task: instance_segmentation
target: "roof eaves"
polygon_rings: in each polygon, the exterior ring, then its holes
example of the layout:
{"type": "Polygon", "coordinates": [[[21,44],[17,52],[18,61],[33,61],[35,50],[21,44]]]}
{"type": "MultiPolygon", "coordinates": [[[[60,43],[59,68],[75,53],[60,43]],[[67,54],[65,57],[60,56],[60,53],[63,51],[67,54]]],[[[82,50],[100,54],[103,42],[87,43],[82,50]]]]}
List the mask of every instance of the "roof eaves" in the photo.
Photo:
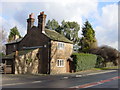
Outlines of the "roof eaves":
{"type": "Polygon", "coordinates": [[[5,45],[18,43],[25,37],[21,37],[23,38],[20,38],[11,42],[5,44],[5,45]]]}

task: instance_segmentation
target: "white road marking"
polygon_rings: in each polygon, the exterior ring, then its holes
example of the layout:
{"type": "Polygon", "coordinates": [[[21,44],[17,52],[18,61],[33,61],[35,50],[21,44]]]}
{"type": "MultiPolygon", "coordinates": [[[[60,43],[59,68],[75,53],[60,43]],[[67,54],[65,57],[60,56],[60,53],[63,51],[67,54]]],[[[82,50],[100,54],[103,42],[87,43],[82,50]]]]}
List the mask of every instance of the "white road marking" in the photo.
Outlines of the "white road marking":
{"type": "Polygon", "coordinates": [[[64,79],[68,79],[68,77],[63,77],[64,79]]]}
{"type": "Polygon", "coordinates": [[[82,77],[82,75],[76,75],[76,77],[82,77]]]}
{"type": "Polygon", "coordinates": [[[0,85],[1,86],[6,86],[19,85],[26,84],[35,83],[39,83],[43,81],[34,81],[32,82],[28,82],[18,83],[6,84],[0,85]]]}
{"type": "Polygon", "coordinates": [[[32,81],[34,82],[30,82],[33,83],[39,83],[43,81],[32,81]]]}

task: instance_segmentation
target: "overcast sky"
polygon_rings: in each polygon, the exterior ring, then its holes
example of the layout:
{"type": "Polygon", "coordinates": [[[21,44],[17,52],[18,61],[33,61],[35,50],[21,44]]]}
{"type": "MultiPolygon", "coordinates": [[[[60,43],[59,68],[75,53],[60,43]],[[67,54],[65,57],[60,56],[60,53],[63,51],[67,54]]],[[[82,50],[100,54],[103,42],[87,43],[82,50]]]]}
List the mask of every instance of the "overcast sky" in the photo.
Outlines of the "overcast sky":
{"type": "MultiPolygon", "coordinates": [[[[1,8],[0,11],[2,13],[0,16],[0,21],[2,21],[0,25],[5,29],[5,31],[7,34],[8,35],[11,28],[15,26],[17,26],[19,30],[21,35],[24,36],[26,33],[27,29],[26,28],[27,24],[26,19],[27,19],[29,14],[32,13],[34,13],[35,23],[36,26],[37,24],[37,17],[41,11],[44,11],[47,16],[46,21],[49,19],[56,19],[59,23],[63,20],[68,21],[75,21],[79,23],[81,27],[82,27],[87,18],[87,20],[89,20],[93,27],[96,33],[96,37],[98,41],[98,44],[99,46],[104,45],[108,45],[113,47],[117,49],[118,47],[118,0],[43,0],[45,1],[39,0],[41,1],[35,0],[29,0],[29,3],[28,0],[21,0],[16,2],[16,0],[2,0],[2,3],[0,3],[1,8]],[[93,2],[90,2],[91,1],[93,2]]],[[[81,31],[80,29],[79,35],[81,38],[81,31]]]]}

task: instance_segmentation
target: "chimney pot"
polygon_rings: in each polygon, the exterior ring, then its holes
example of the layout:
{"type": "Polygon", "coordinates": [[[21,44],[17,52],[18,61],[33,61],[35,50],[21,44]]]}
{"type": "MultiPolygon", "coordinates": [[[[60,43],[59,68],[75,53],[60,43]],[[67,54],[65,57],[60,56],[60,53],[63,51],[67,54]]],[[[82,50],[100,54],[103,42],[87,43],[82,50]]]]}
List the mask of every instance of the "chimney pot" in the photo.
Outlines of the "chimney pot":
{"type": "Polygon", "coordinates": [[[34,14],[32,12],[30,15],[29,13],[29,18],[34,18],[34,14]]]}
{"type": "Polygon", "coordinates": [[[46,14],[45,16],[44,11],[40,12],[40,15],[38,17],[38,27],[43,34],[45,31],[45,26],[46,14]]]}
{"type": "Polygon", "coordinates": [[[33,16],[35,15],[32,13],[30,15],[29,13],[29,18],[27,20],[27,34],[34,25],[34,22],[35,20],[33,16]]]}
{"type": "Polygon", "coordinates": [[[43,15],[44,13],[44,11],[40,12],[40,15],[43,15]]]}

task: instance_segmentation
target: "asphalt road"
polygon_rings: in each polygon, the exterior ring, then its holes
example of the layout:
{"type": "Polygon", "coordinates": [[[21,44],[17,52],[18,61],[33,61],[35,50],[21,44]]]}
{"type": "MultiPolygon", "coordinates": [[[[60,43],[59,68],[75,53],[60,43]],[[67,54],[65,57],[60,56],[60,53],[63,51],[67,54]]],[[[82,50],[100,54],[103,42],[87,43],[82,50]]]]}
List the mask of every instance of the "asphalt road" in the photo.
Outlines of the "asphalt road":
{"type": "Polygon", "coordinates": [[[119,75],[118,77],[118,73],[119,72],[116,71],[112,72],[101,74],[94,75],[84,76],[77,75],[77,78],[76,76],[72,77],[52,77],[51,79],[51,77],[44,79],[45,78],[35,77],[35,76],[28,79],[27,77],[25,78],[20,77],[16,77],[13,79],[4,79],[2,83],[2,88],[118,88],[118,79],[120,79],[119,75]]]}

